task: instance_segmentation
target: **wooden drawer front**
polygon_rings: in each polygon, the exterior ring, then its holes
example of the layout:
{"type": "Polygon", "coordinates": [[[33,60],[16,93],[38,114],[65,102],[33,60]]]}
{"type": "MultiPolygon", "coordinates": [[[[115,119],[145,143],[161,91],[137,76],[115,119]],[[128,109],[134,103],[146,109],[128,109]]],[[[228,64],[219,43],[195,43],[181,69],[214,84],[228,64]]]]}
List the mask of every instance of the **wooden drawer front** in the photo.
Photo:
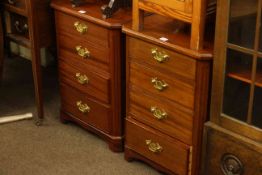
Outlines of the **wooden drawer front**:
{"type": "Polygon", "coordinates": [[[25,0],[5,0],[5,3],[20,9],[25,10],[26,8],[26,4],[25,0]]]}
{"type": "MultiPolygon", "coordinates": [[[[143,9],[148,10],[148,8],[151,7],[155,12],[156,10],[157,9],[153,9],[155,8],[159,9],[160,8],[163,10],[169,10],[173,9],[175,11],[180,11],[188,13],[192,13],[192,0],[161,0],[163,1],[155,0],[140,0],[140,7],[143,9]],[[144,7],[144,5],[150,6],[149,7],[144,7]]],[[[159,12],[161,15],[161,10],[158,10],[158,14],[159,12]]],[[[173,13],[175,13],[174,11],[173,13]]]]}
{"type": "Polygon", "coordinates": [[[171,73],[175,74],[176,77],[181,79],[182,80],[192,84],[194,83],[196,71],[196,61],[180,54],[178,54],[174,52],[163,48],[135,38],[128,37],[127,39],[128,51],[128,56],[133,60],[147,64],[151,66],[156,70],[170,74],[171,73]],[[169,56],[169,58],[161,63],[154,59],[154,57],[152,54],[152,49],[157,49],[157,54],[159,54],[159,52],[164,53],[169,56]]]}
{"type": "Polygon", "coordinates": [[[160,97],[171,100],[190,108],[191,109],[193,109],[194,105],[194,87],[179,80],[174,77],[165,75],[161,73],[136,63],[131,62],[130,65],[130,75],[131,87],[134,86],[147,92],[151,92],[153,97],[160,97]],[[159,86],[163,86],[163,90],[159,90],[155,88],[156,83],[158,87],[159,86]],[[152,83],[153,79],[157,81],[152,83]],[[167,86],[165,87],[164,88],[166,82],[167,86]]]}
{"type": "Polygon", "coordinates": [[[126,119],[126,147],[137,152],[143,156],[170,170],[174,172],[179,175],[186,175],[188,170],[189,157],[190,153],[190,147],[182,143],[168,137],[160,133],[134,121],[130,119],[126,119]],[[158,143],[159,146],[154,147],[154,143],[158,143]]]}
{"type": "Polygon", "coordinates": [[[25,17],[14,13],[10,13],[10,21],[11,33],[14,34],[19,35],[23,37],[29,38],[29,34],[28,19],[25,17]]]}
{"type": "Polygon", "coordinates": [[[93,72],[88,71],[88,69],[80,70],[69,65],[62,61],[59,61],[59,65],[60,79],[63,82],[72,86],[76,88],[82,92],[87,94],[101,101],[106,103],[110,103],[109,94],[110,85],[109,82],[110,81],[109,77],[104,77],[93,72]]]}
{"type": "Polygon", "coordinates": [[[159,130],[169,135],[170,136],[180,140],[181,141],[190,145],[192,144],[193,114],[193,112],[180,105],[164,100],[160,100],[156,99],[149,95],[143,93],[139,93],[136,91],[131,90],[130,95],[130,107],[129,112],[133,118],[159,130]]]}
{"type": "Polygon", "coordinates": [[[62,53],[65,49],[66,50],[71,53],[74,58],[81,60],[92,60],[100,62],[107,64],[109,63],[109,50],[98,46],[94,44],[86,42],[86,41],[81,39],[80,37],[76,37],[67,33],[62,33],[57,36],[60,49],[62,49],[61,51],[62,53]],[[88,51],[88,55],[85,57],[79,55],[79,52],[85,49],[87,53],[88,51]],[[77,51],[77,47],[81,46],[80,51],[77,51]]]}
{"type": "Polygon", "coordinates": [[[71,114],[78,120],[84,123],[90,124],[91,125],[107,133],[109,132],[109,123],[110,111],[109,107],[99,104],[89,98],[84,94],[69,86],[62,83],[60,85],[61,100],[62,104],[61,103],[62,110],[71,114]],[[84,105],[87,105],[90,109],[90,111],[85,113],[81,112],[80,109],[82,110],[86,109],[84,105]],[[78,102],[82,101],[81,106],[77,106],[77,101],[78,102]]]}
{"type": "Polygon", "coordinates": [[[91,69],[99,70],[105,72],[109,72],[109,65],[98,61],[92,58],[83,58],[79,56],[75,53],[74,53],[68,49],[60,48],[59,46],[58,53],[59,59],[64,61],[65,62],[70,65],[72,65],[82,70],[85,70],[87,66],[88,67],[91,69]]]}
{"type": "Polygon", "coordinates": [[[213,127],[216,129],[210,128],[207,131],[207,142],[205,171],[205,175],[225,175],[223,172],[222,167],[226,167],[230,168],[232,167],[235,173],[231,173],[226,170],[226,174],[239,175],[262,175],[262,148],[261,143],[254,144],[255,142],[232,133],[228,131],[223,128],[217,127],[213,127]]]}
{"type": "Polygon", "coordinates": [[[109,40],[108,36],[109,32],[108,30],[104,28],[89,22],[81,20],[81,19],[65,14],[61,12],[56,12],[56,18],[57,34],[66,33],[71,35],[74,37],[80,37],[82,41],[83,40],[84,40],[92,45],[96,45],[104,48],[108,48],[109,46],[109,40]],[[86,31],[81,34],[78,30],[80,30],[86,31]],[[76,27],[76,23],[78,23],[78,27],[76,27]],[[86,27],[86,30],[84,30],[83,26],[84,27],[86,27]]]}

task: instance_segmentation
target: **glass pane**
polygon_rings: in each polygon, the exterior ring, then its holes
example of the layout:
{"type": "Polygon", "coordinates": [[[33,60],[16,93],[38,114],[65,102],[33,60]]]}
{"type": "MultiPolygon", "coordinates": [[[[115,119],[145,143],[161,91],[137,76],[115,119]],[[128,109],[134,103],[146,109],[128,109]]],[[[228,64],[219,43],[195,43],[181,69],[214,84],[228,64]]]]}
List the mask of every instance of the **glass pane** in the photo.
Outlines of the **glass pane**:
{"type": "Polygon", "coordinates": [[[249,48],[254,49],[254,43],[256,24],[257,10],[258,0],[231,0],[230,9],[229,29],[228,38],[228,42],[234,44],[245,47],[249,48]]]}
{"type": "Polygon", "coordinates": [[[246,122],[247,118],[250,89],[251,77],[252,63],[253,57],[254,56],[243,53],[229,49],[228,48],[227,55],[226,68],[225,75],[225,79],[223,109],[223,113],[229,116],[237,119],[246,122]]]}
{"type": "Polygon", "coordinates": [[[253,117],[252,124],[260,128],[262,128],[262,58],[259,58],[257,63],[257,67],[256,82],[254,100],[253,113],[253,117]]]}

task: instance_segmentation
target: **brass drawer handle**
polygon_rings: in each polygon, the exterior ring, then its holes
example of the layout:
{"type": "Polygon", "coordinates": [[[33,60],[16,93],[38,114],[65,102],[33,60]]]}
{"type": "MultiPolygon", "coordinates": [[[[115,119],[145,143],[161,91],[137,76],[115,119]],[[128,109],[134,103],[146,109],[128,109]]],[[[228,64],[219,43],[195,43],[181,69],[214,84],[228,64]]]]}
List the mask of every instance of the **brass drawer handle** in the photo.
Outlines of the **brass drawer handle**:
{"type": "Polygon", "coordinates": [[[85,34],[87,32],[88,26],[85,24],[81,23],[78,21],[74,23],[74,26],[77,31],[82,34],[85,34]]]}
{"type": "Polygon", "coordinates": [[[75,77],[76,77],[78,82],[83,85],[88,83],[89,82],[89,78],[85,75],[81,75],[80,73],[76,73],[75,77]]]}
{"type": "Polygon", "coordinates": [[[168,85],[165,81],[161,80],[163,81],[159,80],[157,79],[159,78],[155,77],[151,79],[151,83],[154,85],[155,89],[159,90],[160,91],[161,91],[168,87],[168,85]]]}
{"type": "Polygon", "coordinates": [[[29,25],[25,24],[22,26],[20,26],[20,22],[19,21],[15,21],[14,25],[17,32],[18,32],[22,34],[28,32],[28,26],[29,25]]]}
{"type": "Polygon", "coordinates": [[[244,166],[240,159],[234,155],[229,153],[225,153],[221,158],[220,167],[224,175],[242,175],[244,171],[244,166]]]}
{"type": "Polygon", "coordinates": [[[154,153],[159,153],[163,151],[163,147],[162,146],[161,147],[159,143],[152,142],[152,140],[146,140],[145,143],[146,141],[146,145],[147,145],[149,150],[154,153]]]}
{"type": "Polygon", "coordinates": [[[82,46],[76,46],[75,48],[77,52],[78,55],[84,58],[86,58],[90,57],[90,51],[86,48],[82,48],[82,46]]]}
{"type": "Polygon", "coordinates": [[[89,113],[91,109],[90,108],[87,104],[83,104],[82,101],[77,101],[76,104],[80,112],[85,113],[89,113]]]}
{"type": "Polygon", "coordinates": [[[169,59],[169,55],[168,55],[164,52],[157,51],[159,50],[157,48],[153,48],[152,50],[151,48],[151,52],[154,59],[160,63],[161,63],[169,59]]]}
{"type": "Polygon", "coordinates": [[[155,118],[159,120],[161,120],[166,119],[168,115],[165,111],[160,109],[156,107],[151,107],[150,110],[155,118]]]}

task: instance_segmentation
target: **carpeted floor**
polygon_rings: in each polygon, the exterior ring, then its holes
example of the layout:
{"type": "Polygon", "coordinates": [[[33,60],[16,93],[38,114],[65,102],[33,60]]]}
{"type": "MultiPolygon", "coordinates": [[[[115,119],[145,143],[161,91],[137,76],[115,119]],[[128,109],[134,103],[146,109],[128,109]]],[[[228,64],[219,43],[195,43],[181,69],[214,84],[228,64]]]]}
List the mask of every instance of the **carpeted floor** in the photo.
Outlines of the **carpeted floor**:
{"type": "MultiPolygon", "coordinates": [[[[57,76],[55,67],[50,67],[44,70],[44,78],[45,114],[46,118],[43,126],[39,127],[35,126],[33,120],[26,120],[0,125],[0,175],[91,175],[95,174],[102,175],[159,175],[160,173],[143,163],[136,161],[130,163],[124,160],[124,153],[114,153],[109,150],[107,144],[101,139],[78,126],[71,123],[67,124],[61,124],[59,120],[59,97],[57,76]]],[[[30,112],[35,112],[34,97],[31,70],[31,63],[25,59],[17,58],[5,59],[4,79],[0,87],[0,116],[25,113],[30,112]]]]}

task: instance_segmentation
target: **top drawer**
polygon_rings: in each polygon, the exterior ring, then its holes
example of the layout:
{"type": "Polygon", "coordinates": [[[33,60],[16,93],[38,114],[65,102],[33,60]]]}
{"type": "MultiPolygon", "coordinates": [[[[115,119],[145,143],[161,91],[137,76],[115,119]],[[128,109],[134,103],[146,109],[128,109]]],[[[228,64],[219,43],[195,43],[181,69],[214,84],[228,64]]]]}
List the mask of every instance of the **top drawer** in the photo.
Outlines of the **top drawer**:
{"type": "Polygon", "coordinates": [[[75,17],[70,16],[61,12],[56,12],[56,18],[57,34],[63,33],[67,33],[72,35],[73,36],[77,36],[91,44],[96,44],[100,46],[101,47],[105,47],[105,48],[109,47],[108,30],[102,27],[100,27],[94,24],[80,19],[75,17]]]}
{"type": "Polygon", "coordinates": [[[154,69],[159,71],[163,73],[165,72],[168,74],[173,73],[177,75],[176,77],[179,76],[185,80],[192,82],[195,80],[196,68],[196,61],[185,56],[174,52],[170,50],[160,47],[150,43],[145,42],[141,40],[135,38],[127,37],[128,57],[132,60],[146,64],[148,64],[154,68],[154,69]]]}

